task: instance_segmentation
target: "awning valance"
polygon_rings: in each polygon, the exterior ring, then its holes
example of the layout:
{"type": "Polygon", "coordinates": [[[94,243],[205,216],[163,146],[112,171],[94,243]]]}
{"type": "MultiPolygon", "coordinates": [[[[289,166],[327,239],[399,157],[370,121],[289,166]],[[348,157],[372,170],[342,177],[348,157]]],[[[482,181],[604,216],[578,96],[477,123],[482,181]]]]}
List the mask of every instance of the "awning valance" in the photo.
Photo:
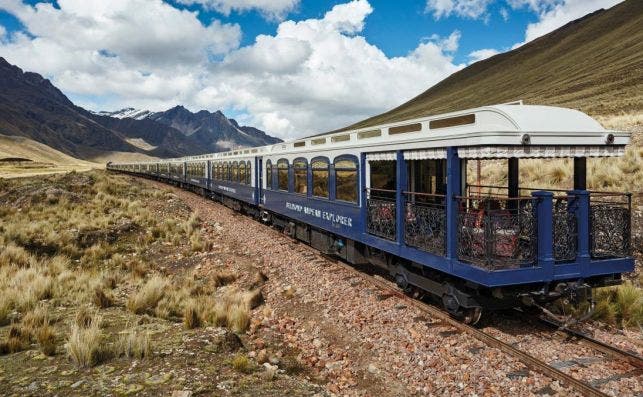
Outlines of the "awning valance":
{"type": "Polygon", "coordinates": [[[601,146],[536,146],[527,145],[523,146],[492,146],[470,147],[462,147],[458,148],[458,154],[460,158],[470,158],[474,159],[493,158],[559,158],[582,157],[612,157],[624,155],[625,150],[624,146],[617,146],[609,145],[601,146]]]}
{"type": "Polygon", "coordinates": [[[429,148],[431,149],[414,150],[404,151],[404,160],[415,160],[438,159],[446,159],[447,157],[446,149],[442,148],[429,148]]]}
{"type": "Polygon", "coordinates": [[[396,160],[397,157],[396,152],[378,152],[376,153],[368,153],[366,156],[366,160],[369,161],[391,161],[396,160]]]}

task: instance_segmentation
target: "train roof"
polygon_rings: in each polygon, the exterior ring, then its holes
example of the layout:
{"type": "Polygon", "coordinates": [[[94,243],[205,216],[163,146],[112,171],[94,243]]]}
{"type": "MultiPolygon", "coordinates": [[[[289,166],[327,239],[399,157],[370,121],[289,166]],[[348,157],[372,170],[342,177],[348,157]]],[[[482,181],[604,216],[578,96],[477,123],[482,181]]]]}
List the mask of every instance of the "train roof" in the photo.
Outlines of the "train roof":
{"type": "MultiPolygon", "coordinates": [[[[450,146],[464,147],[528,145],[536,145],[541,147],[600,146],[624,147],[629,141],[629,133],[606,130],[595,120],[586,114],[577,110],[559,107],[536,105],[524,105],[521,100],[513,103],[493,105],[436,115],[423,117],[358,129],[338,131],[316,135],[261,147],[235,149],[224,152],[162,160],[167,162],[234,158],[239,160],[261,155],[329,150],[345,148],[374,147],[378,150],[403,149],[420,145],[427,148],[438,148],[450,146]]],[[[150,161],[145,163],[155,163],[159,161],[150,161]]]]}

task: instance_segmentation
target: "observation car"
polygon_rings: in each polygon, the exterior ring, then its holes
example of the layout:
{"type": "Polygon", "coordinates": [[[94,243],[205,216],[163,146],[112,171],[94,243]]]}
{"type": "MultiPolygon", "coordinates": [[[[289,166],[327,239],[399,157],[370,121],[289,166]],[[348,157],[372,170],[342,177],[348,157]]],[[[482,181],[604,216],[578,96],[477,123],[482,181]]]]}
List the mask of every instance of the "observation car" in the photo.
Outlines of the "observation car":
{"type": "Polygon", "coordinates": [[[109,170],[145,176],[197,191],[228,206],[283,229],[288,234],[325,253],[335,255],[350,263],[379,266],[389,272],[400,287],[415,295],[434,294],[451,314],[473,324],[478,321],[483,310],[527,305],[539,305],[562,297],[591,301],[591,288],[621,283],[621,273],[634,270],[630,244],[631,194],[587,190],[587,158],[622,156],[629,141],[628,133],[605,130],[599,123],[580,111],[563,108],[515,103],[483,107],[354,130],[324,134],[268,146],[233,150],[226,152],[139,163],[108,163],[109,170]],[[563,157],[573,169],[573,188],[565,190],[520,186],[520,159],[544,162],[563,157]],[[507,186],[483,186],[471,182],[470,163],[478,160],[493,161],[507,168],[507,186]]]}

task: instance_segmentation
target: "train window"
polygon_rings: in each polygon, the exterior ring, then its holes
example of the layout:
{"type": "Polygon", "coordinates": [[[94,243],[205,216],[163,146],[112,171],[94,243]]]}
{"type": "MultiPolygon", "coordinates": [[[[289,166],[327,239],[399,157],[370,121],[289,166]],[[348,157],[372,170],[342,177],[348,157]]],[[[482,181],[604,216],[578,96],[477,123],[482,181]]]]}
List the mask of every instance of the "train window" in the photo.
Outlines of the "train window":
{"type": "Polygon", "coordinates": [[[328,185],[329,181],[329,161],[325,158],[316,158],[311,161],[312,175],[312,192],[313,196],[323,198],[329,198],[329,189],[328,185]]]}
{"type": "Polygon", "coordinates": [[[307,194],[307,173],[308,167],[307,160],[303,158],[299,158],[294,160],[293,164],[294,172],[294,193],[307,194]]]}
{"type": "Polygon", "coordinates": [[[338,200],[356,203],[358,202],[358,164],[357,159],[353,158],[341,157],[334,161],[335,173],[336,199],[338,200]]]}
{"type": "Polygon", "coordinates": [[[304,147],[306,146],[306,142],[304,141],[300,141],[302,142],[295,142],[293,145],[293,147],[297,148],[300,147],[304,147]]]}
{"type": "Polygon", "coordinates": [[[266,160],[266,188],[268,189],[272,189],[273,187],[273,179],[272,164],[270,160],[266,160]]]}
{"type": "Polygon", "coordinates": [[[326,142],[326,138],[319,138],[315,139],[312,139],[311,142],[312,145],[318,145],[325,144],[326,142]]]}
{"type": "Polygon", "coordinates": [[[279,190],[288,191],[289,189],[289,180],[288,176],[289,172],[288,167],[288,159],[280,159],[277,163],[277,169],[278,188],[279,190]]]}
{"type": "Polygon", "coordinates": [[[222,180],[227,181],[229,180],[229,164],[227,161],[223,163],[223,173],[222,180]]]}
{"type": "Polygon", "coordinates": [[[239,172],[238,177],[239,177],[238,181],[241,183],[245,184],[246,182],[246,165],[244,161],[241,161],[239,164],[239,172]]]}
{"type": "Polygon", "coordinates": [[[468,114],[470,115],[465,115],[447,118],[435,120],[430,121],[429,126],[430,129],[435,129],[444,128],[463,125],[474,124],[475,122],[475,114],[468,114]]]}
{"type": "Polygon", "coordinates": [[[349,134],[345,134],[343,135],[339,135],[331,137],[331,142],[341,142],[348,141],[350,140],[350,136],[349,134]]]}
{"type": "Polygon", "coordinates": [[[238,167],[238,163],[239,162],[235,161],[232,163],[231,170],[231,181],[236,182],[238,181],[238,175],[239,171],[238,167]]]}
{"type": "Polygon", "coordinates": [[[422,127],[421,123],[414,123],[416,124],[411,124],[407,125],[392,127],[389,128],[389,135],[392,135],[405,133],[416,132],[421,131],[422,127]]]}
{"type": "Polygon", "coordinates": [[[248,161],[246,163],[246,183],[247,185],[251,185],[252,184],[251,179],[251,174],[252,176],[251,169],[252,171],[251,163],[252,162],[248,161]]]}
{"type": "Polygon", "coordinates": [[[382,134],[381,130],[377,129],[379,130],[374,130],[359,132],[358,135],[358,139],[364,139],[376,137],[380,137],[382,134]]]}
{"type": "Polygon", "coordinates": [[[369,161],[370,171],[370,189],[379,190],[376,195],[386,198],[395,199],[396,181],[396,167],[397,161],[369,161]]]}

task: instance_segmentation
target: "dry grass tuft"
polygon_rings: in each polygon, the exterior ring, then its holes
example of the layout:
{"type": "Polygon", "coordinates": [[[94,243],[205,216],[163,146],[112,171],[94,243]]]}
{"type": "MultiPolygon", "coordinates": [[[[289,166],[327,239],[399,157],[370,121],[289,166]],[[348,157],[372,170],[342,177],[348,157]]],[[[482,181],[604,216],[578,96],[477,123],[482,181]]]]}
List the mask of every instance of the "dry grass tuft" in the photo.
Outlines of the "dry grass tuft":
{"type": "Polygon", "coordinates": [[[147,282],[140,290],[130,297],[127,303],[127,308],[135,314],[153,313],[158,304],[165,294],[166,289],[170,288],[168,280],[160,276],[155,276],[150,279],[147,282]]]}
{"type": "Polygon", "coordinates": [[[36,333],[36,338],[38,342],[40,349],[42,353],[48,356],[52,356],[56,354],[57,345],[56,340],[56,335],[52,326],[47,325],[43,325],[36,333]]]}
{"type": "Polygon", "coordinates": [[[594,298],[596,302],[593,318],[607,323],[624,327],[640,327],[643,323],[643,290],[635,286],[628,281],[617,287],[600,288],[596,290],[594,298]]]}
{"type": "Polygon", "coordinates": [[[183,316],[183,323],[186,329],[192,329],[197,328],[201,326],[201,319],[202,317],[201,310],[196,300],[190,300],[185,306],[183,316]]]}
{"type": "Polygon", "coordinates": [[[139,331],[134,328],[132,328],[125,332],[120,338],[117,344],[117,348],[118,354],[129,358],[142,359],[151,356],[151,342],[149,333],[145,331],[139,331]]]}
{"type": "Polygon", "coordinates": [[[250,361],[247,356],[240,354],[234,357],[231,362],[232,367],[237,371],[243,373],[248,373],[252,372],[252,365],[250,361]]]}
{"type": "Polygon", "coordinates": [[[34,330],[46,326],[50,325],[52,321],[49,317],[49,308],[45,305],[39,305],[33,310],[25,314],[21,321],[22,326],[27,329],[34,330]]]}
{"type": "Polygon", "coordinates": [[[16,325],[12,325],[9,330],[9,332],[7,340],[0,343],[0,355],[5,354],[10,354],[22,351],[28,348],[30,343],[31,337],[30,333],[24,329],[16,325]]]}
{"type": "Polygon", "coordinates": [[[216,286],[224,286],[233,282],[237,279],[237,275],[229,271],[222,270],[224,271],[217,271],[212,277],[213,280],[216,286]]]}
{"type": "Polygon", "coordinates": [[[102,338],[102,332],[99,325],[100,319],[96,316],[88,320],[81,322],[82,326],[78,324],[78,317],[75,323],[71,325],[71,333],[66,346],[67,353],[74,364],[79,367],[90,367],[99,363],[104,356],[104,352],[101,348],[102,338]]]}
{"type": "Polygon", "coordinates": [[[92,298],[94,304],[99,308],[106,308],[110,307],[114,305],[114,299],[110,292],[106,292],[103,286],[98,285],[94,288],[94,292],[92,298]]]}
{"type": "Polygon", "coordinates": [[[249,328],[250,322],[250,315],[249,310],[247,305],[243,304],[235,304],[228,306],[226,314],[227,320],[227,326],[232,330],[237,333],[244,333],[249,328]]]}
{"type": "Polygon", "coordinates": [[[11,243],[1,248],[3,249],[0,253],[0,266],[8,266],[12,265],[20,267],[29,267],[36,259],[23,248],[11,243]]]}

